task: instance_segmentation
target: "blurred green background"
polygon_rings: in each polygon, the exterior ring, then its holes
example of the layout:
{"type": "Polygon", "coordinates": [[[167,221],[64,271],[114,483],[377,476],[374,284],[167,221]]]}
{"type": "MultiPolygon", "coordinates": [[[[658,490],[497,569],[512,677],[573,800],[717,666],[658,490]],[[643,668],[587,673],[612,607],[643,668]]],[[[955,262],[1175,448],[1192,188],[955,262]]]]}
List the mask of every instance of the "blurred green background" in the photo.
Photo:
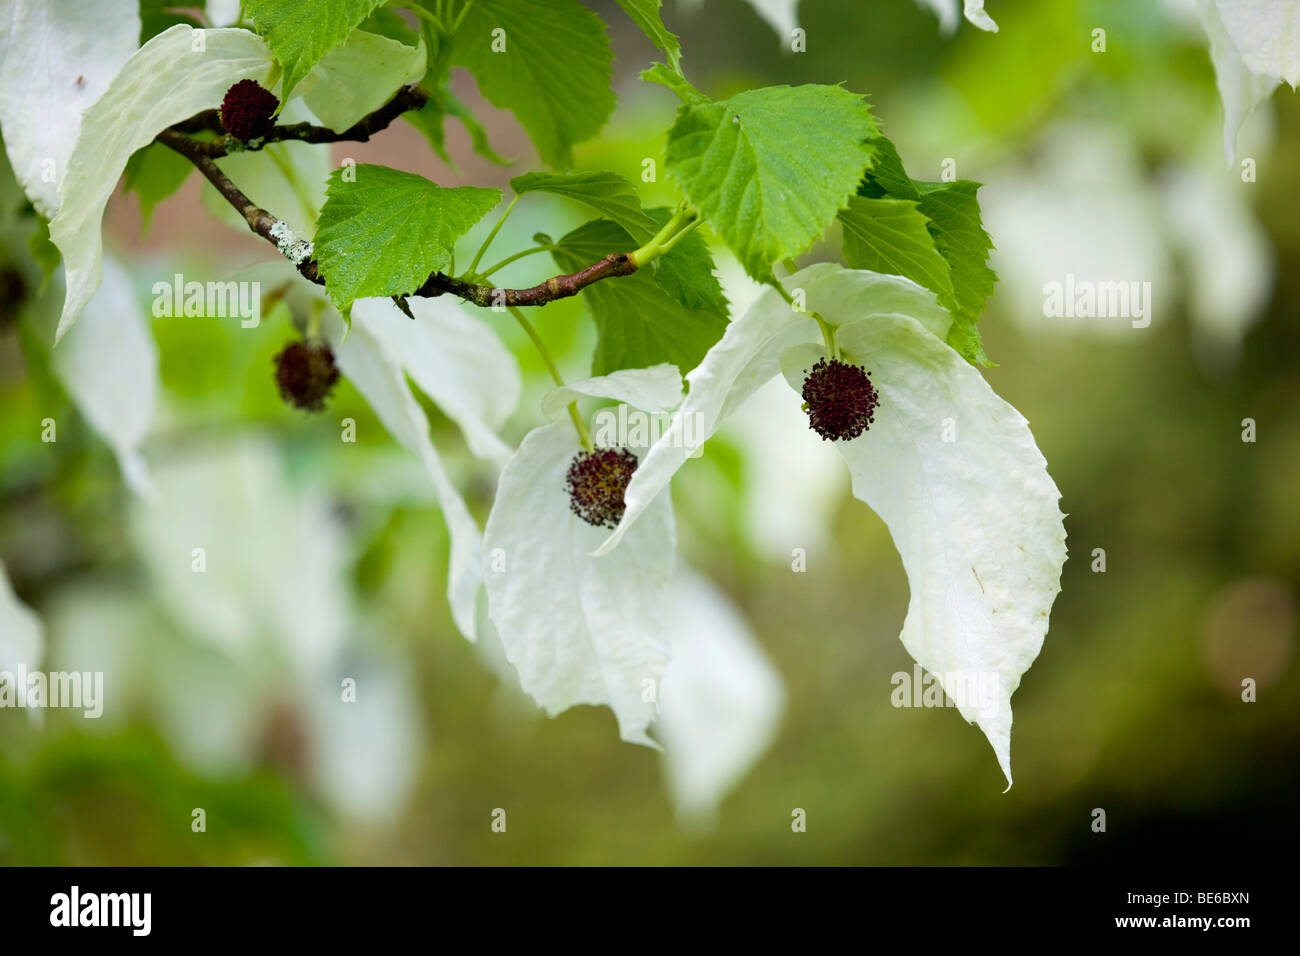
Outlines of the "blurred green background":
{"type": "MultiPolygon", "coordinates": [[[[950,709],[893,708],[890,676],[913,665],[897,638],[907,607],[907,581],[882,521],[848,496],[846,477],[822,467],[815,435],[742,418],[681,473],[673,489],[683,556],[732,597],[786,685],[785,714],[770,748],[725,799],[712,830],[678,824],[655,752],[619,742],[609,711],[582,707],[551,720],[537,715],[453,629],[444,598],[447,533],[417,470],[346,381],[323,416],[303,416],[278,400],[270,360],[294,334],[281,310],[250,331],[224,319],[155,319],[165,406],[144,449],[151,464],[187,460],[215,479],[241,447],[277,464],[285,502],[320,504],[305,520],[329,523],[354,635],[400,694],[360,742],[314,714],[274,653],[221,654],[197,637],[152,571],[151,540],[110,452],[81,421],[49,371],[48,349],[12,294],[0,319],[0,554],[17,594],[47,622],[48,668],[82,669],[87,654],[104,654],[112,719],[0,711],[0,861],[9,864],[1033,864],[1231,862],[1294,844],[1300,734],[1295,602],[1300,576],[1300,383],[1295,356],[1300,345],[1300,101],[1285,87],[1246,124],[1241,152],[1258,163],[1254,183],[1223,163],[1222,114],[1203,35],[1177,2],[990,0],[998,35],[963,24],[949,37],[913,0],[803,0],[807,53],[791,53],[743,0],[668,5],[665,20],[682,38],[687,76],[712,96],[768,83],[839,82],[868,95],[914,178],[937,179],[944,159],[978,181],[1002,281],[982,321],[992,387],[1027,416],[1063,497],[1071,553],[1043,652],[1014,697],[1013,788],[1008,792],[984,736],[950,709]],[[1041,284],[1093,266],[1098,278],[1152,281],[1155,316],[1149,328],[1042,318],[1041,284]],[[339,444],[339,421],[356,419],[358,445],[339,444]],[[791,573],[790,548],[809,550],[808,573],[791,573]],[[39,441],[43,417],[60,422],[58,443],[39,441]],[[207,809],[207,833],[190,831],[193,807],[207,809]],[[791,832],[792,809],[807,810],[807,833],[791,832]],[[491,832],[493,809],[507,809],[508,832],[491,832]],[[1257,680],[1258,701],[1241,701],[1242,678],[1257,680]],[[1244,418],[1257,422],[1257,442],[1242,442],[1244,418]],[[1107,51],[1091,51],[1095,28],[1106,29],[1107,51]],[[1094,808],[1106,810],[1107,832],[1092,831],[1094,808]]],[[[107,247],[131,269],[143,309],[151,283],[178,271],[220,278],[268,257],[256,239],[210,218],[193,175],[143,230],[136,196],[119,195],[109,207],[107,247]]],[[[619,107],[602,137],[578,150],[579,165],[639,175],[643,157],[660,157],[674,97],[635,79],[654,51],[609,3],[619,107]]],[[[333,157],[388,163],[449,184],[502,184],[537,161],[510,117],[481,104],[468,77],[459,77],[511,169],[478,160],[458,128],[449,139],[458,169],[445,168],[405,124],[369,143],[334,147],[333,157]]],[[[548,307],[540,328],[569,376],[584,376],[594,336],[579,301],[548,307]]],[[[469,457],[455,428],[425,401],[439,443],[480,522],[491,504],[492,473],[469,457]]],[[[544,369],[505,316],[485,316],[517,353],[529,388],[505,435],[514,442],[539,421],[544,369]]],[[[503,253],[580,221],[574,210],[524,202],[493,249],[503,253]]],[[[271,512],[207,516],[248,545],[251,568],[286,526],[271,512]]],[[[284,585],[285,614],[310,617],[320,596],[284,585]]],[[[537,282],[536,259],[513,265],[502,282],[537,282]]],[[[664,182],[640,186],[647,206],[674,197],[664,182]]],[[[731,264],[720,264],[735,301],[749,293],[731,264]]],[[[834,256],[836,235],[801,261],[834,256]]]]}

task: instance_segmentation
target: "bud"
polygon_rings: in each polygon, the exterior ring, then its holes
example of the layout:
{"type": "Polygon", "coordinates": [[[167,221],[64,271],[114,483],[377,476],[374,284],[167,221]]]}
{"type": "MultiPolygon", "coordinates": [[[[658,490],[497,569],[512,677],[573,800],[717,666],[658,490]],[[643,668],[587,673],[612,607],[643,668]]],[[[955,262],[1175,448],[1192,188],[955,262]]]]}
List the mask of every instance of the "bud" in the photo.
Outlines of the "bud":
{"type": "Polygon", "coordinates": [[[614,529],[623,516],[625,509],[624,495],[629,482],[639,463],[635,455],[626,449],[616,448],[599,448],[592,451],[582,451],[576,455],[567,473],[566,482],[574,514],[593,526],[614,529]]]}
{"type": "Polygon", "coordinates": [[[278,98],[251,79],[244,79],[231,86],[225,95],[220,111],[222,124],[229,133],[245,144],[264,135],[271,129],[273,115],[279,104],[278,98]]]}
{"type": "Polygon", "coordinates": [[[314,412],[323,410],[327,396],[340,376],[331,350],[325,342],[291,342],[275,357],[277,386],[283,399],[299,408],[314,412]]]}
{"type": "Polygon", "coordinates": [[[833,359],[820,359],[808,373],[802,389],[805,410],[809,414],[810,427],[826,440],[852,440],[867,430],[874,419],[874,411],[880,401],[866,371],[860,366],[833,359]]]}

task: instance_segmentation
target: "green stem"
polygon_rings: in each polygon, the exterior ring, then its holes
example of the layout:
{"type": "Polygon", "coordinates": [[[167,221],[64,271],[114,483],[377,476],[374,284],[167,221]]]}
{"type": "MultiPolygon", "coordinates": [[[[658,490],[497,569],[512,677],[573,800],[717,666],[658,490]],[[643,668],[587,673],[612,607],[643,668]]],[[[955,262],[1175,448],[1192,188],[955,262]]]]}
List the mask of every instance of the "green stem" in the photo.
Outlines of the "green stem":
{"type": "MultiPolygon", "coordinates": [[[[814,311],[809,313],[819,326],[828,355],[834,359],[839,359],[840,353],[833,329],[818,312],[814,311]]],[[[772,286],[794,310],[795,306],[792,295],[777,281],[773,281],[772,286]]]]}
{"type": "MultiPolygon", "coordinates": [[[[566,385],[548,349],[532,324],[517,307],[507,307],[510,313],[529,336],[548,369],[555,384],[560,387],[566,385]]],[[[581,443],[589,453],[594,447],[587,428],[578,411],[576,402],[570,402],[567,407],[581,443]]]]}
{"type": "Polygon", "coordinates": [[[512,254],[476,276],[479,282],[489,277],[502,268],[518,260],[538,253],[550,251],[553,247],[548,245],[544,245],[531,248],[512,254]]]}
{"type": "Polygon", "coordinates": [[[486,251],[497,235],[520,198],[516,194],[512,199],[500,218],[491,230],[477,252],[467,271],[468,275],[473,275],[486,251]]]}
{"type": "Polygon", "coordinates": [[[400,5],[408,10],[418,18],[424,20],[436,28],[441,35],[448,35],[448,31],[442,20],[433,12],[416,3],[401,3],[389,5],[400,5]]]}
{"type": "Polygon", "coordinates": [[[699,225],[698,211],[684,199],[679,205],[674,214],[655,236],[629,256],[638,269],[671,250],[684,236],[699,225]]]}

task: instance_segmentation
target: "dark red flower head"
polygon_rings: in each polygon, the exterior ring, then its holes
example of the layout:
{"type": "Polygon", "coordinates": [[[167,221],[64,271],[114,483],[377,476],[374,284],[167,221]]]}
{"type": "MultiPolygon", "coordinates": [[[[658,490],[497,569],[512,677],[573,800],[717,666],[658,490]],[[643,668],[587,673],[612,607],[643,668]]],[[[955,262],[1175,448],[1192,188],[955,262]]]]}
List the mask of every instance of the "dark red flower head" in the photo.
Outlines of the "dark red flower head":
{"type": "Polygon", "coordinates": [[[616,528],[625,511],[624,495],[629,482],[638,465],[637,457],[627,450],[619,448],[599,448],[592,451],[582,451],[575,456],[567,472],[566,482],[573,512],[589,524],[598,527],[616,528]]]}
{"type": "Polygon", "coordinates": [[[326,397],[340,376],[331,350],[327,344],[296,341],[286,346],[275,358],[277,383],[283,399],[299,408],[311,411],[323,411],[326,397]]]}
{"type": "Polygon", "coordinates": [[[808,374],[802,389],[805,409],[809,414],[810,427],[826,440],[850,440],[856,438],[870,427],[879,399],[867,373],[862,367],[835,359],[822,359],[817,362],[808,374]]]}
{"type": "Polygon", "coordinates": [[[225,95],[220,111],[222,124],[229,133],[244,143],[265,135],[272,127],[272,117],[279,104],[278,98],[251,79],[244,79],[231,86],[225,95]]]}

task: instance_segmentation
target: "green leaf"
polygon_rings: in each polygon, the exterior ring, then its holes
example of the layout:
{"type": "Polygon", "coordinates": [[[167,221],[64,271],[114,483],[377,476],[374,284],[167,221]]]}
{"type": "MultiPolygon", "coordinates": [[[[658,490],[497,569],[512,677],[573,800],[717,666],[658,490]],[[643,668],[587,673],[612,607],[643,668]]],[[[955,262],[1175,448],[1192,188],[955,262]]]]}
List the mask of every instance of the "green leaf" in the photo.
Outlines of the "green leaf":
{"type": "Polygon", "coordinates": [[[617,0],[620,6],[645,34],[668,58],[673,71],[680,75],[680,43],[677,37],[665,28],[660,11],[662,4],[661,0],[617,0]]]}
{"type": "MultiPolygon", "coordinates": [[[[626,368],[642,368],[668,361],[682,370],[692,370],[726,329],[726,317],[711,311],[688,309],[665,293],[648,272],[637,272],[632,275],[604,280],[585,288],[581,294],[596,324],[598,339],[593,361],[593,374],[601,375],[626,368]]],[[[613,249],[627,248],[632,238],[617,224],[608,220],[596,220],[579,227],[559,240],[551,252],[559,268],[569,273],[595,262],[613,249]]]]}
{"type": "Polygon", "coordinates": [[[873,161],[858,194],[872,198],[885,197],[910,200],[919,202],[921,197],[912,181],[905,171],[903,164],[892,141],[883,136],[876,136],[869,143],[873,156],[873,161]]]}
{"type": "MultiPolygon", "coordinates": [[[[545,192],[577,201],[620,226],[631,242],[627,247],[607,247],[600,255],[637,248],[652,238],[671,218],[672,210],[665,207],[643,210],[633,185],[619,174],[604,170],[566,174],[530,173],[513,179],[510,184],[516,193],[545,192]]],[[[713,272],[713,261],[707,245],[697,232],[686,236],[667,254],[655,260],[647,271],[663,291],[687,309],[709,311],[725,319],[728,311],[727,301],[713,272]]]]}
{"type": "Polygon", "coordinates": [[[602,217],[617,222],[630,236],[636,244],[627,250],[605,250],[610,251],[630,251],[648,241],[659,230],[659,225],[643,211],[635,189],[627,179],[615,172],[601,171],[554,174],[541,172],[529,173],[512,179],[510,185],[516,194],[521,195],[531,192],[545,192],[582,203],[602,217]]]}
{"type": "Polygon", "coordinates": [[[555,168],[572,165],[572,146],[596,134],[612,111],[616,99],[610,86],[612,55],[602,20],[574,0],[478,0],[469,9],[454,38],[452,63],[466,68],[475,76],[482,94],[496,106],[511,110],[531,137],[543,161],[555,168]]]}
{"type": "Polygon", "coordinates": [[[684,193],[737,256],[749,274],[760,281],[772,280],[771,263],[804,252],[819,238],[858,185],[873,156],[866,139],[876,134],[876,126],[865,99],[834,86],[808,85],[796,87],[777,86],[748,91],[721,102],[683,105],[668,135],[667,168],[684,193]]]}
{"type": "MultiPolygon", "coordinates": [[[[654,279],[663,291],[689,310],[702,310],[718,316],[725,322],[729,312],[729,305],[714,271],[714,262],[707,244],[697,229],[680,239],[669,252],[654,261],[654,279]]],[[[661,227],[665,225],[674,213],[669,207],[653,207],[645,211],[661,227]]]]}
{"type": "Polygon", "coordinates": [[[431,94],[427,103],[420,110],[406,112],[403,117],[427,138],[431,147],[443,162],[454,168],[455,164],[446,149],[445,123],[449,116],[459,119],[470,139],[472,149],[476,154],[497,165],[510,165],[511,161],[501,157],[492,147],[485,129],[472,112],[450,89],[444,86],[431,94]]]}
{"type": "Polygon", "coordinates": [[[287,102],[293,89],[327,53],[345,42],[349,36],[385,0],[314,0],[310,3],[303,3],[298,0],[243,0],[243,12],[252,22],[258,34],[264,37],[274,56],[284,71],[281,102],[287,102]]]}
{"type": "Polygon", "coordinates": [[[930,219],[936,247],[949,263],[956,302],[953,325],[948,336],[948,343],[971,362],[987,366],[992,364],[984,353],[976,324],[997,280],[996,274],[987,264],[993,243],[982,225],[977,194],[980,184],[972,181],[960,180],[946,183],[914,183],[921,195],[920,211],[930,219]]]}
{"type": "Polygon", "coordinates": [[[315,240],[315,257],[331,298],[340,310],[347,309],[356,298],[410,294],[420,287],[431,273],[449,268],[456,239],[467,231],[500,201],[500,190],[471,187],[442,188],[420,176],[376,165],[362,164],[332,172],[315,240]],[[345,181],[344,173],[355,172],[355,181],[345,181]]]}
{"type": "Polygon", "coordinates": [[[171,149],[159,143],[152,143],[132,155],[124,170],[123,188],[127,191],[135,191],[139,197],[143,231],[148,231],[153,211],[158,204],[176,192],[194,168],[189,161],[171,149]]]}
{"type": "MultiPolygon", "coordinates": [[[[875,199],[905,200],[917,203],[917,211],[925,218],[936,249],[948,265],[951,295],[945,298],[941,289],[912,272],[898,271],[940,294],[940,301],[954,318],[946,341],[971,363],[987,366],[993,365],[984,352],[976,324],[998,277],[987,264],[992,243],[982,224],[977,194],[980,184],[966,180],[935,183],[912,180],[907,174],[893,144],[882,135],[871,140],[874,161],[858,191],[859,196],[875,199]]],[[[862,260],[846,225],[845,261],[851,265],[860,264],[862,260]]]]}
{"type": "Polygon", "coordinates": [[[950,267],[938,250],[927,219],[919,210],[919,202],[901,199],[855,197],[850,197],[847,207],[839,213],[844,235],[843,256],[845,263],[852,268],[903,276],[936,293],[940,305],[952,312],[956,307],[950,267]]]}
{"type": "Polygon", "coordinates": [[[673,70],[661,63],[656,63],[640,73],[640,79],[645,82],[654,83],[665,86],[677,94],[683,102],[689,104],[710,102],[708,98],[684,78],[680,73],[673,70]]]}

